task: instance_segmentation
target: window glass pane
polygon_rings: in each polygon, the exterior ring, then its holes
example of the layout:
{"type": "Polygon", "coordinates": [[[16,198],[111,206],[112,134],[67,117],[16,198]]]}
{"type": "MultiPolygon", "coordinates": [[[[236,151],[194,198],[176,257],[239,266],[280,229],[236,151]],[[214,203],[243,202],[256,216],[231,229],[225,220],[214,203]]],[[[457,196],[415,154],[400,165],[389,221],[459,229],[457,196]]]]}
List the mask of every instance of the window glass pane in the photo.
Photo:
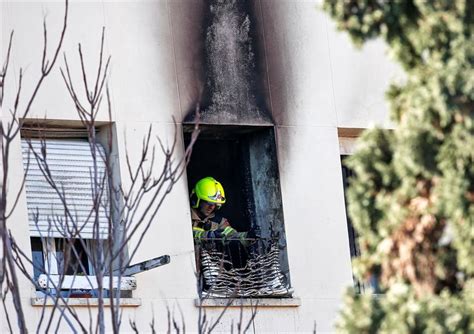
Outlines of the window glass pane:
{"type": "Polygon", "coordinates": [[[86,242],[85,240],[81,240],[75,239],[71,240],[63,239],[55,239],[56,245],[56,253],[58,265],[58,272],[67,275],[89,275],[90,273],[88,260],[86,251],[83,246],[82,242],[86,242]]]}
{"type": "Polygon", "coordinates": [[[32,258],[34,269],[34,275],[35,281],[39,276],[40,274],[44,273],[44,264],[43,247],[41,238],[37,237],[31,237],[32,258]]]}

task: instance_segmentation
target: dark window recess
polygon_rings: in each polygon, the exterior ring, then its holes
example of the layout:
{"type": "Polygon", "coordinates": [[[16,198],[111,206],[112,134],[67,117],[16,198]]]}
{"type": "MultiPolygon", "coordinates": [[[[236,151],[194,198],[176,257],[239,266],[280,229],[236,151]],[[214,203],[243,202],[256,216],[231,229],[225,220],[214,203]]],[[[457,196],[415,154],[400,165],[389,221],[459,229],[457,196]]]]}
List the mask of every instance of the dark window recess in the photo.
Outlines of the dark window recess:
{"type": "MultiPolygon", "coordinates": [[[[192,156],[187,169],[188,185],[190,192],[198,180],[211,175],[223,185],[227,201],[219,211],[221,215],[229,220],[233,228],[241,232],[251,231],[258,238],[249,246],[233,247],[231,241],[229,248],[234,257],[224,266],[217,267],[236,271],[229,275],[209,274],[218,279],[222,276],[234,277],[234,284],[215,292],[212,286],[226,286],[225,282],[204,283],[203,291],[228,296],[291,296],[280,187],[275,141],[274,127],[244,126],[230,126],[202,125],[200,135],[193,148],[192,156]],[[246,287],[239,280],[242,276],[249,275],[249,267],[255,264],[252,259],[260,255],[266,255],[269,261],[276,258],[275,266],[268,271],[277,288],[273,290],[263,281],[261,287],[266,286],[266,290],[256,287],[246,287]]],[[[189,144],[191,127],[184,126],[185,143],[189,144]]],[[[201,244],[197,249],[199,259],[204,248],[201,244]]],[[[198,261],[198,268],[206,269],[203,264],[198,261]]],[[[219,251],[226,252],[220,247],[219,251]]],[[[266,276],[263,272],[258,275],[266,276]]]]}
{"type": "Polygon", "coordinates": [[[249,167],[248,161],[243,161],[242,156],[247,155],[245,151],[246,147],[236,138],[229,138],[219,140],[211,139],[202,139],[197,141],[193,148],[192,158],[188,167],[188,181],[189,189],[193,189],[194,185],[202,178],[208,176],[212,176],[217,180],[223,184],[227,200],[227,203],[220,209],[220,213],[231,220],[233,227],[240,231],[249,231],[254,210],[254,203],[245,199],[252,197],[252,190],[249,186],[249,182],[245,182],[249,167]]]}
{"type": "MultiPolygon", "coordinates": [[[[348,157],[346,154],[341,157],[342,172],[343,178],[344,193],[346,206],[346,216],[348,232],[350,252],[351,258],[359,257],[361,253],[358,241],[358,236],[356,231],[354,227],[348,214],[347,199],[347,191],[350,185],[350,180],[355,174],[353,170],[346,166],[345,161],[348,157]]],[[[379,289],[377,275],[372,275],[367,283],[362,282],[354,277],[354,287],[357,293],[361,293],[371,286],[375,293],[379,293],[379,289]]]]}
{"type": "Polygon", "coordinates": [[[360,255],[360,251],[359,247],[357,243],[357,237],[356,232],[353,226],[349,216],[347,213],[348,212],[347,201],[347,197],[346,193],[349,186],[349,179],[354,176],[354,172],[350,168],[345,165],[344,161],[349,156],[341,156],[342,171],[343,179],[344,193],[345,197],[346,209],[347,224],[348,230],[349,242],[351,258],[356,257],[360,255]]]}
{"type": "Polygon", "coordinates": [[[65,239],[55,238],[56,248],[56,254],[58,266],[58,273],[65,275],[88,275],[92,274],[89,266],[89,262],[86,250],[84,249],[83,244],[87,242],[87,240],[72,239],[68,241],[65,239]]]}
{"type": "Polygon", "coordinates": [[[31,237],[32,257],[34,272],[34,276],[35,282],[41,274],[45,273],[44,268],[44,261],[43,246],[42,241],[40,237],[31,237]]]}

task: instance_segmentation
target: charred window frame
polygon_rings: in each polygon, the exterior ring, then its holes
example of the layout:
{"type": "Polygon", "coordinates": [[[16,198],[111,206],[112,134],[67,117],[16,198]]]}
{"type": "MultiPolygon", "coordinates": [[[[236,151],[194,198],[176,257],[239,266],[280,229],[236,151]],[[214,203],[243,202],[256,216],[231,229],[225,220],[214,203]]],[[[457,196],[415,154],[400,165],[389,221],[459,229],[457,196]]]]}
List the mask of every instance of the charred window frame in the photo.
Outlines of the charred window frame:
{"type": "MultiPolygon", "coordinates": [[[[218,212],[228,219],[233,227],[239,232],[252,231],[257,237],[258,247],[253,247],[252,252],[259,253],[264,253],[270,248],[272,243],[278,248],[278,265],[282,281],[286,288],[285,294],[281,290],[279,296],[291,297],[291,289],[282,206],[274,126],[241,126],[219,125],[201,125],[199,138],[194,145],[191,159],[187,168],[188,186],[190,193],[198,180],[204,177],[211,176],[223,184],[226,195],[227,203],[218,212]]],[[[184,130],[185,145],[189,144],[192,127],[185,125],[184,130]]],[[[261,297],[273,297],[270,292],[265,295],[257,295],[261,297]]],[[[256,297],[250,293],[249,297],[256,297]]]]}

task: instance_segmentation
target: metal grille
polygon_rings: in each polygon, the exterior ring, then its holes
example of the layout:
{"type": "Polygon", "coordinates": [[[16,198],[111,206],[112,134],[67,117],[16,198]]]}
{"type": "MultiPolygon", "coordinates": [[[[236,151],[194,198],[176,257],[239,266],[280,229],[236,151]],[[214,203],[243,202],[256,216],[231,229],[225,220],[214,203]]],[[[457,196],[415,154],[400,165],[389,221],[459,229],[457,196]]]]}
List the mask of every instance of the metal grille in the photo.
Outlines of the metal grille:
{"type": "Polygon", "coordinates": [[[22,147],[24,167],[27,171],[26,178],[26,191],[29,222],[30,236],[57,237],[81,236],[83,238],[103,238],[107,237],[109,199],[104,148],[100,144],[95,145],[96,155],[97,187],[93,187],[94,173],[94,161],[91,150],[91,146],[87,140],[73,139],[45,139],[43,148],[42,141],[38,139],[22,139],[22,147]],[[46,150],[46,163],[51,173],[51,178],[65,198],[65,205],[56,190],[52,187],[43,174],[44,164],[37,162],[34,152],[41,158],[44,147],[46,150]],[[94,200],[100,196],[98,214],[94,210],[94,200]],[[98,235],[93,235],[96,225],[98,229],[98,235]],[[70,216],[66,214],[65,207],[71,212],[70,216]],[[97,192],[97,197],[93,194],[97,192]]]}
{"type": "Polygon", "coordinates": [[[280,252],[276,242],[272,242],[267,251],[262,252],[263,247],[259,247],[260,251],[251,253],[244,267],[240,268],[236,268],[231,260],[229,260],[224,251],[217,250],[216,247],[201,247],[201,271],[204,285],[206,288],[206,297],[285,297],[291,295],[291,291],[281,270],[280,263],[280,252]]]}

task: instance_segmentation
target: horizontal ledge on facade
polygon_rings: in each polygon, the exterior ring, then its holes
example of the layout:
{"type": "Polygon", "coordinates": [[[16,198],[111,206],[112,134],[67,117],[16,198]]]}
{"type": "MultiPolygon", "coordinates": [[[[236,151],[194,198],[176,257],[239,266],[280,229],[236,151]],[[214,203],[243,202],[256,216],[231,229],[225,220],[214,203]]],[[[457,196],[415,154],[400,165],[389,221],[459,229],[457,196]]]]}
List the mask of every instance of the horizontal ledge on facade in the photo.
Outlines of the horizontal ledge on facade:
{"type": "Polygon", "coordinates": [[[231,300],[230,298],[207,298],[202,300],[198,299],[195,299],[195,306],[198,307],[258,307],[256,308],[265,307],[299,307],[301,304],[301,298],[243,298],[235,299],[231,300]]]}
{"type": "MultiPolygon", "coordinates": [[[[72,298],[67,299],[67,305],[77,307],[96,307],[100,304],[98,298],[76,298],[72,297],[72,298]]],[[[39,297],[35,298],[31,298],[31,305],[37,307],[41,307],[45,306],[47,307],[51,307],[55,305],[55,301],[51,298],[47,298],[45,302],[45,297],[39,297]]],[[[120,307],[136,307],[141,306],[141,298],[120,298],[120,307]]],[[[108,307],[110,306],[110,298],[104,298],[103,301],[105,306],[108,307]]],[[[65,304],[61,299],[57,302],[60,306],[65,304]]]]}

